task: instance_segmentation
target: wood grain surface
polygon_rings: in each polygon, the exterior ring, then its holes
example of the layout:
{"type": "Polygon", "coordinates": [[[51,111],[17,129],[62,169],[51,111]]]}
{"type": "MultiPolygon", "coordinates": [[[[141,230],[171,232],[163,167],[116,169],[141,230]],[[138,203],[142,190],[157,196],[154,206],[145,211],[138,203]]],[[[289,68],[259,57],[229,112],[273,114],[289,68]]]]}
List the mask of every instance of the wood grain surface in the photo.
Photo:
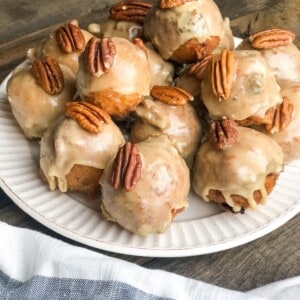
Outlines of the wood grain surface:
{"type": "MultiPolygon", "coordinates": [[[[300,28],[299,24],[300,18],[300,0],[281,0],[279,1],[265,1],[265,5],[262,5],[262,10],[255,10],[251,12],[251,9],[249,9],[249,14],[245,15],[241,14],[231,22],[233,33],[237,36],[245,37],[252,33],[262,30],[277,27],[286,29],[294,32],[297,38],[295,42],[298,47],[300,47],[300,28]]],[[[252,3],[256,3],[258,1],[251,1],[252,3]]]]}
{"type": "MultiPolygon", "coordinates": [[[[255,288],[268,283],[298,275],[300,275],[300,216],[298,215],[283,226],[264,237],[242,246],[222,252],[207,255],[183,258],[149,258],[120,255],[104,252],[109,255],[133,262],[151,269],[161,269],[228,288],[244,291],[255,288]]],[[[95,22],[105,19],[108,14],[108,7],[116,1],[90,0],[56,0],[50,1],[36,0],[32,1],[26,0],[2,0],[0,12],[0,82],[4,79],[15,66],[25,58],[27,49],[37,43],[64,22],[77,18],[82,28],[86,28],[89,23],[95,22]]],[[[245,34],[245,29],[250,20],[248,14],[256,14],[260,11],[265,13],[270,6],[280,2],[272,0],[258,1],[239,1],[217,0],[223,14],[232,18],[237,18],[238,22],[234,21],[236,31],[245,34]]],[[[41,225],[24,213],[0,190],[0,220],[16,226],[29,228],[40,231],[73,244],[78,244],[60,236],[41,225]]]]}

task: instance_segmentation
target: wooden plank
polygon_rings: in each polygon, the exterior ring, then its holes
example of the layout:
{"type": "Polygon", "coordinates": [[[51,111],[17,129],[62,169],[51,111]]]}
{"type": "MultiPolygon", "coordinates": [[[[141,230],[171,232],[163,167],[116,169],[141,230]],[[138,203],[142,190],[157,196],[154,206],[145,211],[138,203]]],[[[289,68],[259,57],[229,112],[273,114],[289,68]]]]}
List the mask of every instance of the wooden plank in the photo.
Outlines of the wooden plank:
{"type": "MultiPolygon", "coordinates": [[[[7,41],[0,44],[0,65],[3,66],[16,60],[25,59],[27,51],[30,47],[32,47],[46,37],[64,23],[67,22],[65,18],[58,23],[53,24],[55,25],[45,26],[43,23],[41,24],[33,30],[26,33],[26,34],[19,36],[18,34],[14,39],[11,35],[11,39],[7,41]]],[[[77,18],[82,28],[86,29],[90,22],[95,22],[101,14],[97,12],[92,12],[81,16],[77,18]],[[95,21],[89,21],[93,19],[95,21]]]]}
{"type": "Polygon", "coordinates": [[[108,12],[108,6],[117,1],[103,0],[100,1],[88,0],[83,1],[79,0],[50,1],[38,0],[29,1],[17,0],[1,0],[0,21],[1,19],[0,34],[2,43],[9,41],[12,39],[19,38],[35,31],[68,21],[75,18],[79,18],[88,14],[90,15],[90,18],[86,20],[87,22],[99,20],[108,12]]]}
{"type": "Polygon", "coordinates": [[[11,204],[12,204],[12,200],[6,195],[4,191],[0,188],[0,209],[11,204]]]}
{"type": "Polygon", "coordinates": [[[28,225],[30,218],[29,216],[28,216],[22,211],[14,204],[11,202],[10,204],[0,208],[0,220],[9,224],[12,225],[23,227],[24,226],[28,226],[28,225]]]}
{"type": "MultiPolygon", "coordinates": [[[[100,0],[96,1],[90,0],[83,1],[79,0],[53,1],[34,0],[30,1],[17,0],[13,1],[9,0],[2,0],[0,14],[0,28],[1,44],[14,39],[21,38],[33,32],[58,24],[68,21],[74,18],[81,20],[81,25],[84,26],[91,22],[96,22],[102,20],[108,16],[108,9],[117,0],[100,0]]],[[[274,1],[268,0],[260,0],[254,1],[248,0],[244,1],[226,0],[215,0],[224,16],[232,18],[236,18],[255,11],[258,11],[274,3],[274,1]]]]}
{"type": "Polygon", "coordinates": [[[231,22],[232,29],[235,36],[246,37],[251,33],[272,28],[282,28],[293,31],[296,34],[297,38],[295,42],[298,47],[300,47],[300,28],[299,24],[300,16],[300,0],[283,0],[281,1],[276,1],[265,9],[236,19],[231,22]]]}
{"type": "Polygon", "coordinates": [[[267,0],[255,0],[257,1],[249,0],[238,1],[234,0],[215,0],[216,3],[219,7],[224,17],[228,17],[232,19],[243,16],[247,14],[261,10],[269,6],[275,2],[279,2],[280,0],[275,1],[267,0]]]}

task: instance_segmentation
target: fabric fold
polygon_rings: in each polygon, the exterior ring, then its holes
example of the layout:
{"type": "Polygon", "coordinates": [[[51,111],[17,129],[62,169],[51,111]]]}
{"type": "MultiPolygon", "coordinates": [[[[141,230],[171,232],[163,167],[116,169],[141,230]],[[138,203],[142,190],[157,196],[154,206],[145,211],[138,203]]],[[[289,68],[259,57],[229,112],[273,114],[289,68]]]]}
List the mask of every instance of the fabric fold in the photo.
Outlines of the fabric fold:
{"type": "Polygon", "coordinates": [[[14,227],[1,222],[0,230],[0,299],[14,300],[18,299],[49,299],[53,300],[58,299],[139,299],[151,300],[178,299],[198,299],[220,299],[224,300],[247,299],[297,299],[300,294],[300,276],[282,282],[276,283],[245,293],[229,290],[160,270],[150,270],[131,263],[83,248],[71,245],[40,233],[26,229],[14,227]],[[281,298],[276,298],[278,294],[281,298]]]}

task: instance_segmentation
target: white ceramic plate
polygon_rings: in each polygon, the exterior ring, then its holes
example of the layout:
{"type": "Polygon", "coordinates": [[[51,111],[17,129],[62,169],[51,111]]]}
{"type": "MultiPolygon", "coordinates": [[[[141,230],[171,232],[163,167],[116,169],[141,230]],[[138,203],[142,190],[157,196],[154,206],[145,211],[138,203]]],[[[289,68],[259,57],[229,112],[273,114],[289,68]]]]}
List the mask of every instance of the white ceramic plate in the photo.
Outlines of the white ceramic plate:
{"type": "Polygon", "coordinates": [[[280,176],[275,189],[269,197],[267,205],[261,206],[255,211],[248,211],[243,215],[235,215],[229,212],[223,212],[214,204],[205,202],[194,195],[190,194],[190,207],[176,219],[166,233],[158,235],[143,237],[132,234],[115,224],[101,220],[98,212],[92,203],[85,202],[80,196],[68,193],[64,194],[57,191],[51,192],[39,177],[38,156],[38,143],[28,141],[21,132],[12,115],[5,91],[7,82],[7,78],[0,86],[0,186],[7,194],[22,210],[47,227],[64,236],[86,245],[100,249],[118,253],[142,256],[163,257],[173,257],[199,255],[225,250],[248,242],[258,238],[276,229],[297,214],[300,210],[300,159],[284,167],[285,171],[280,176]]]}

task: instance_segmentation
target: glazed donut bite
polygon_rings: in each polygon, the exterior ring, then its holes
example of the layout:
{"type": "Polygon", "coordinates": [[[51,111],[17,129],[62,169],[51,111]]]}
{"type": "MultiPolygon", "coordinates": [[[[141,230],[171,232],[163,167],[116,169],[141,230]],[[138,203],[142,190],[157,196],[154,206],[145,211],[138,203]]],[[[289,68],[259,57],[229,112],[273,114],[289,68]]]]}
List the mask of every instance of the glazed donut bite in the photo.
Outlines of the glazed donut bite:
{"type": "Polygon", "coordinates": [[[158,4],[153,6],[146,17],[144,27],[144,34],[153,44],[158,50],[162,57],[167,60],[170,59],[180,63],[191,63],[201,59],[208,55],[215,50],[218,52],[222,49],[233,49],[234,46],[233,39],[228,19],[223,20],[220,11],[214,1],[210,0],[181,1],[165,0],[160,0],[158,4]]]}
{"type": "Polygon", "coordinates": [[[57,60],[59,64],[65,65],[69,67],[76,76],[78,69],[78,59],[80,55],[83,51],[89,39],[93,37],[93,35],[83,29],[79,28],[77,20],[74,20],[69,23],[65,24],[56,30],[55,32],[51,33],[49,37],[45,39],[38,45],[34,48],[29,49],[27,55],[29,59],[33,60],[37,58],[41,58],[48,55],[53,56],[57,60]]]}
{"type": "Polygon", "coordinates": [[[293,42],[296,37],[294,33],[288,30],[278,29],[274,28],[252,34],[249,38],[244,40],[238,48],[242,50],[253,49],[258,50],[262,55],[265,59],[274,74],[276,79],[280,85],[287,81],[300,81],[300,51],[297,47],[293,42]]]}
{"type": "MultiPolygon", "coordinates": [[[[127,39],[133,41],[138,38],[143,38],[143,26],[145,18],[153,4],[143,1],[121,1],[112,6],[110,10],[110,15],[108,19],[99,24],[90,24],[88,28],[90,32],[102,38],[118,37],[127,39]]],[[[151,87],[155,85],[171,85],[174,73],[174,68],[172,64],[166,61],[157,53],[152,45],[149,42],[145,44],[152,74],[152,78],[151,87]]]]}
{"type": "Polygon", "coordinates": [[[283,101],[280,92],[280,88],[276,81],[274,76],[261,54],[257,51],[251,50],[246,50],[234,51],[223,50],[221,54],[213,57],[205,75],[201,83],[201,94],[203,102],[207,109],[212,119],[222,119],[223,116],[236,120],[242,125],[263,124],[269,124],[272,120],[273,115],[271,109],[283,101]]]}
{"type": "Polygon", "coordinates": [[[144,96],[149,94],[151,82],[151,70],[146,51],[143,42],[137,38],[134,43],[122,38],[104,38],[102,39],[92,38],[89,42],[83,54],[80,58],[80,65],[76,83],[78,92],[81,98],[92,103],[108,112],[112,116],[121,118],[124,117],[138,105],[144,96]]]}
{"type": "Polygon", "coordinates": [[[222,119],[224,120],[214,122],[211,127],[210,140],[201,145],[196,155],[193,173],[193,186],[196,193],[206,201],[213,201],[218,203],[234,212],[243,212],[246,208],[256,209],[258,203],[264,204],[267,200],[267,196],[272,190],[276,182],[277,177],[283,168],[283,154],[279,145],[266,135],[253,129],[245,127],[238,127],[234,121],[229,119],[222,119]]]}
{"type": "Polygon", "coordinates": [[[76,91],[75,84],[75,76],[68,67],[59,64],[53,57],[48,56],[41,59],[35,60],[31,65],[27,64],[24,66],[16,68],[13,73],[7,84],[7,93],[14,117],[22,129],[27,138],[40,138],[44,132],[58,117],[64,113],[65,105],[66,102],[72,100],[76,91]]]}
{"type": "Polygon", "coordinates": [[[150,138],[138,144],[132,144],[128,142],[120,148],[116,157],[110,161],[102,176],[100,181],[102,190],[102,214],[106,219],[116,222],[124,228],[134,233],[144,235],[158,233],[163,233],[170,225],[176,215],[188,207],[188,195],[190,184],[188,169],[183,159],[179,156],[177,151],[171,144],[169,140],[166,136],[161,136],[156,138],[150,138]]]}
{"type": "Polygon", "coordinates": [[[65,112],[67,117],[61,116],[45,133],[40,144],[40,166],[43,178],[48,182],[51,191],[57,188],[62,192],[73,191],[83,193],[89,197],[93,197],[99,194],[100,191],[99,180],[107,163],[115,154],[118,150],[119,145],[124,143],[124,139],[119,129],[113,122],[108,114],[99,108],[89,103],[83,102],[68,102],[65,112]]]}
{"type": "Polygon", "coordinates": [[[193,97],[185,91],[178,88],[163,86],[165,87],[156,86],[152,89],[151,94],[154,99],[147,98],[138,106],[135,112],[137,116],[137,118],[131,130],[131,141],[135,143],[141,142],[149,137],[154,137],[162,135],[166,135],[170,140],[173,146],[177,149],[179,153],[185,160],[188,166],[191,168],[193,163],[194,157],[200,143],[202,129],[200,121],[197,116],[196,112],[192,105],[188,103],[193,97]],[[172,100],[172,102],[167,101],[167,94],[168,98],[172,100]],[[180,103],[179,101],[184,98],[186,100],[180,103]]]}

